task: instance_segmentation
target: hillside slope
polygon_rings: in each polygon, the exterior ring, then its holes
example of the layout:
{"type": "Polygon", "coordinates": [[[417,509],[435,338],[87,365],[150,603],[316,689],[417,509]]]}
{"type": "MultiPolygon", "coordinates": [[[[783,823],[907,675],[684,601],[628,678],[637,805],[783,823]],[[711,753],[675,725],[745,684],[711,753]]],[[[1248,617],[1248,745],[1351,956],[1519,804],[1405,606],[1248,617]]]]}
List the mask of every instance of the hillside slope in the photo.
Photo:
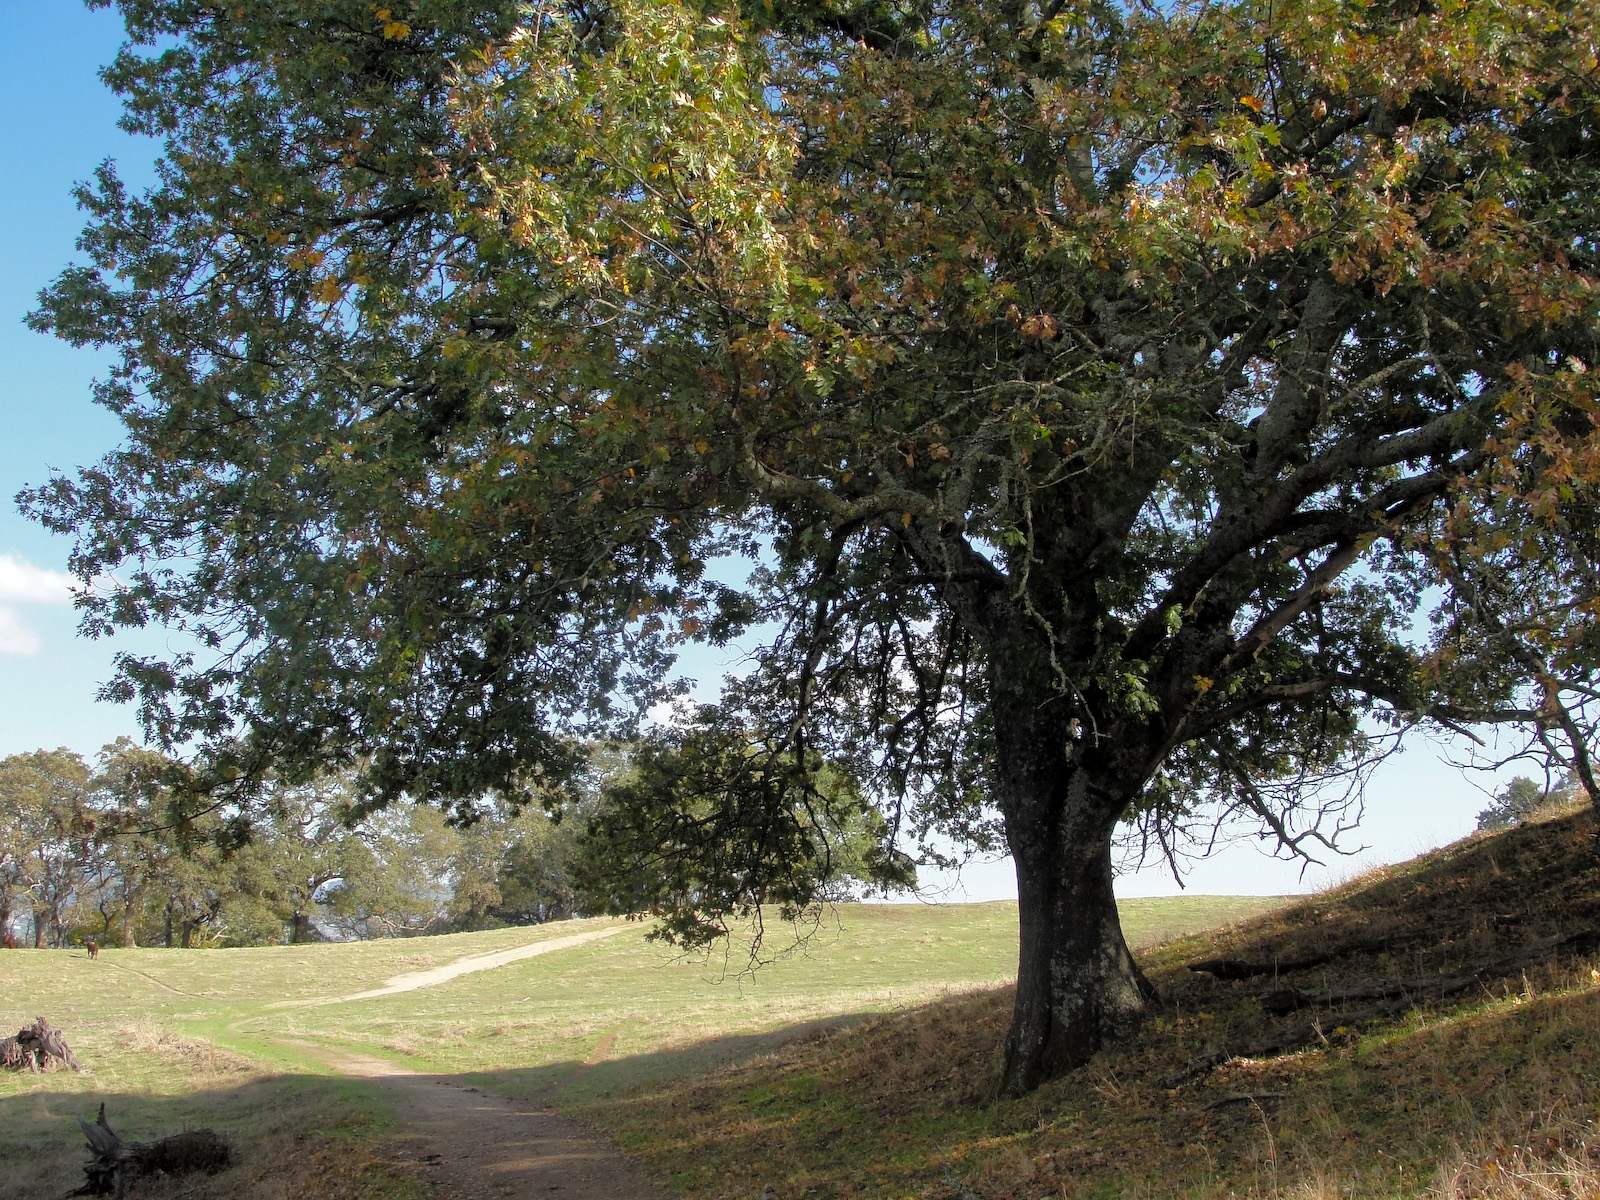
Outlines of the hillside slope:
{"type": "Polygon", "coordinates": [[[1007,988],[980,991],[814,1035],[760,1059],[691,1080],[585,1102],[580,1109],[681,1190],[694,1197],[750,1197],[769,1187],[777,1200],[840,1196],[952,1198],[1299,1196],[1600,1196],[1600,975],[1591,959],[1600,939],[1600,871],[1594,817],[1587,811],[1461,843],[1212,935],[1171,943],[1144,957],[1164,1005],[1136,1040],[1018,1102],[992,1100],[1011,997],[1007,988]],[[1261,973],[1229,980],[1190,967],[1222,957],[1221,974],[1261,973]]]}

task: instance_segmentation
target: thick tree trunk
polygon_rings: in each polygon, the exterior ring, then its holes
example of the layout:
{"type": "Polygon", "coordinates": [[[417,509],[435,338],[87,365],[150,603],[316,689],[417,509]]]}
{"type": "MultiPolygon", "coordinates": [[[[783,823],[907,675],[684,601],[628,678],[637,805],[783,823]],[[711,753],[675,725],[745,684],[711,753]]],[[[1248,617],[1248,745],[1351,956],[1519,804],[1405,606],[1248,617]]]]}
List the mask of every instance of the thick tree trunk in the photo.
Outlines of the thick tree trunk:
{"type": "Polygon", "coordinates": [[[294,944],[299,944],[311,941],[311,921],[309,913],[296,913],[292,915],[289,927],[289,943],[294,944]]]}
{"type": "Polygon", "coordinates": [[[46,949],[49,924],[49,908],[32,908],[34,943],[34,949],[46,949]]]}
{"type": "Polygon", "coordinates": [[[1097,778],[1095,768],[1075,762],[1070,734],[1036,698],[1032,704],[996,706],[996,727],[1001,807],[1018,877],[1020,932],[1019,965],[1013,1022],[1007,1043],[1001,1094],[1015,1097],[1088,1060],[1099,1048],[1135,1033],[1154,993],[1134,962],[1123,937],[1113,890],[1111,838],[1127,801],[1112,778],[1097,778]]]}
{"type": "Polygon", "coordinates": [[[1080,1065],[1106,1045],[1134,1034],[1154,993],[1131,957],[1122,933],[1113,888],[1109,831],[1089,833],[1077,845],[1057,845],[1055,854],[1042,846],[1016,851],[1020,838],[1012,837],[1018,879],[1020,928],[1018,977],[1012,1028],[1008,1037],[1001,1089],[1009,1097],[1024,1094],[1048,1079],[1080,1065]]]}

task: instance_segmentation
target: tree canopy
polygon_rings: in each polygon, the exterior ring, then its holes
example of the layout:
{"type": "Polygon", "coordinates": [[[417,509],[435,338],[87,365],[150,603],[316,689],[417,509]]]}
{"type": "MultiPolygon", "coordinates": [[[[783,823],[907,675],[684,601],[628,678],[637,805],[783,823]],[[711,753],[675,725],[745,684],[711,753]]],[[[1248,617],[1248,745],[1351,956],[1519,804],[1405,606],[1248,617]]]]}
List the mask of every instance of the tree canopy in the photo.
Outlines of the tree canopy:
{"type": "Polygon", "coordinates": [[[1323,837],[1328,784],[1371,758],[1382,730],[1515,721],[1595,792],[1587,751],[1595,649],[1597,59],[1593,5],[1475,0],[1130,4],[1069,0],[413,2],[120,0],[132,41],[108,72],[133,128],[166,139],[158,185],[132,196],[108,166],[81,191],[88,258],[46,291],[35,324],[122,353],[100,396],[124,420],[126,442],[101,464],[33,489],[23,503],[51,527],[76,534],[87,631],[160,621],[190,630],[203,650],[162,661],[123,657],[111,686],[168,745],[199,741],[204,788],[361,763],[369,804],[545,794],[576,768],[570,734],[620,734],[662,692],[674,645],[770,628],[753,673],[663,741],[646,785],[614,794],[618,896],[644,866],[699,883],[657,895],[666,908],[748,908],[779,882],[826,873],[833,807],[869,801],[881,813],[881,880],[904,877],[891,849],[934,833],[1008,848],[1017,861],[1023,946],[1003,1087],[1018,1093],[1134,1028],[1150,996],[1115,919],[1110,843],[1130,819],[1167,849],[1199,818],[1238,812],[1301,852],[1323,837]],[[692,798],[671,755],[710,747],[719,769],[692,798]],[[722,582],[706,563],[742,553],[758,565],[746,587],[722,582]]]}

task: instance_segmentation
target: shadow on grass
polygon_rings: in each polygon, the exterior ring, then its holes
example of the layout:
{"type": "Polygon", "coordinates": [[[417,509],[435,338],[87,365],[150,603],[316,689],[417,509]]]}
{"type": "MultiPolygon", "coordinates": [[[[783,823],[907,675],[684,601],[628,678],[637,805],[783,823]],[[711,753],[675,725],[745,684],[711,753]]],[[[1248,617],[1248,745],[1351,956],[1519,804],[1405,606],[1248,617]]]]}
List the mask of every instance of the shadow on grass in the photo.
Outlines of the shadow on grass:
{"type": "Polygon", "coordinates": [[[881,1011],[837,1015],[798,1023],[763,1032],[734,1034],[708,1038],[657,1051],[613,1058],[607,1056],[607,1039],[602,1038],[600,1052],[585,1061],[566,1060],[530,1068],[490,1068],[464,1072],[475,1084],[513,1095],[545,1097],[562,1107],[668,1085],[762,1058],[797,1042],[816,1040],[884,1015],[881,1011]]]}
{"type": "MultiPolygon", "coordinates": [[[[55,1073],[38,1077],[28,1090],[0,1097],[0,1200],[54,1200],[83,1183],[82,1165],[90,1158],[78,1120],[93,1121],[103,1101],[110,1126],[126,1141],[150,1141],[190,1128],[210,1127],[222,1134],[234,1150],[234,1166],[210,1180],[189,1179],[148,1186],[138,1193],[150,1200],[176,1192],[197,1198],[265,1194],[328,1197],[343,1194],[337,1187],[319,1187],[315,1179],[328,1173],[318,1161],[337,1148],[336,1157],[350,1161],[348,1144],[388,1125],[373,1088],[363,1081],[302,1074],[262,1076],[234,1086],[199,1087],[192,1091],[164,1093],[146,1088],[96,1088],[92,1074],[72,1076],[55,1073]]],[[[350,1195],[405,1195],[404,1180],[384,1180],[378,1172],[373,1187],[350,1195]]]]}

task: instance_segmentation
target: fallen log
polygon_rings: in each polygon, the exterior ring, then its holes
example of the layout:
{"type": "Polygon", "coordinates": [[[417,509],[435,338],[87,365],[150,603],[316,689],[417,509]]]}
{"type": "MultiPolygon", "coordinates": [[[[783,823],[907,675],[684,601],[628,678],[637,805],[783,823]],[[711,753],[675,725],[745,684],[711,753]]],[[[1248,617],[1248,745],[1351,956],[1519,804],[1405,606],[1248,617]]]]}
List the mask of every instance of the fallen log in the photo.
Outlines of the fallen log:
{"type": "Polygon", "coordinates": [[[1320,966],[1332,961],[1335,956],[1330,953],[1320,953],[1296,959],[1278,960],[1271,962],[1254,962],[1247,960],[1228,958],[1209,959],[1189,964],[1188,969],[1192,972],[1210,974],[1220,980],[1233,980],[1288,973],[1320,966]]]}
{"type": "Polygon", "coordinates": [[[1308,954],[1295,958],[1275,958],[1269,961],[1254,961],[1227,957],[1204,960],[1189,964],[1188,969],[1193,972],[1208,973],[1221,980],[1235,980],[1270,975],[1281,975],[1318,967],[1341,958],[1363,953],[1379,952],[1391,949],[1395,944],[1392,939],[1385,938],[1350,943],[1327,951],[1308,954]]]}
{"type": "Polygon", "coordinates": [[[62,1065],[74,1071],[81,1071],[81,1066],[60,1032],[41,1016],[32,1025],[21,1030],[13,1037],[0,1039],[0,1067],[13,1070],[27,1070],[31,1072],[46,1072],[62,1065]]]}
{"type": "Polygon", "coordinates": [[[1416,1000],[1442,998],[1468,990],[1484,980],[1514,975],[1563,951],[1580,953],[1600,946],[1600,934],[1593,930],[1584,931],[1541,939],[1515,954],[1484,965],[1462,974],[1391,980],[1332,987],[1318,992],[1308,992],[1292,988],[1278,990],[1262,996],[1259,1001],[1267,1012],[1280,1016],[1304,1008],[1333,1006],[1368,1000],[1378,1000],[1408,997],[1416,1000]]]}
{"type": "Polygon", "coordinates": [[[208,1129],[188,1130],[151,1143],[125,1142],[109,1127],[102,1101],[95,1124],[79,1120],[94,1158],[84,1166],[87,1182],[70,1195],[76,1196],[99,1195],[121,1196],[140,1179],[155,1174],[177,1175],[198,1172],[213,1174],[227,1167],[231,1160],[231,1148],[215,1131],[208,1129]]]}
{"type": "Polygon", "coordinates": [[[1164,1087],[1173,1087],[1193,1079],[1235,1059],[1273,1056],[1330,1041],[1330,1034],[1338,1034],[1375,1020],[1393,1017],[1409,1010],[1418,1000],[1443,998],[1465,991],[1487,979],[1511,975],[1562,952],[1584,953],[1600,947],[1600,931],[1586,930],[1539,940],[1517,953],[1464,974],[1351,985],[1308,994],[1290,988],[1261,997],[1264,1008],[1280,1016],[1300,1008],[1370,999],[1382,1001],[1366,1008],[1329,1013],[1310,1022],[1192,1058],[1163,1080],[1164,1087]]]}

